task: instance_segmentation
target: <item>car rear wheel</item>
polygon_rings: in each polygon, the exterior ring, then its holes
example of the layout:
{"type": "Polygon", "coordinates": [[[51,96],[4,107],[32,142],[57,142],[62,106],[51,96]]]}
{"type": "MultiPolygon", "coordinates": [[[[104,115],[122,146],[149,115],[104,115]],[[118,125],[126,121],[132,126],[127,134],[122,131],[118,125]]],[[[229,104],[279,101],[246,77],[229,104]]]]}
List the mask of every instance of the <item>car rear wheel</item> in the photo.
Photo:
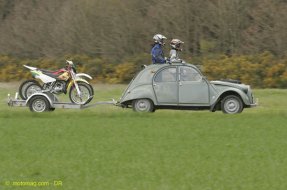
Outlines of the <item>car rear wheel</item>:
{"type": "Polygon", "coordinates": [[[137,112],[153,112],[155,111],[153,102],[151,100],[147,99],[136,99],[138,100],[134,100],[132,104],[133,110],[137,112]]]}
{"type": "Polygon", "coordinates": [[[241,113],[243,110],[243,103],[241,99],[237,96],[233,95],[229,95],[225,97],[221,102],[221,106],[222,112],[228,114],[232,114],[241,113]]]}

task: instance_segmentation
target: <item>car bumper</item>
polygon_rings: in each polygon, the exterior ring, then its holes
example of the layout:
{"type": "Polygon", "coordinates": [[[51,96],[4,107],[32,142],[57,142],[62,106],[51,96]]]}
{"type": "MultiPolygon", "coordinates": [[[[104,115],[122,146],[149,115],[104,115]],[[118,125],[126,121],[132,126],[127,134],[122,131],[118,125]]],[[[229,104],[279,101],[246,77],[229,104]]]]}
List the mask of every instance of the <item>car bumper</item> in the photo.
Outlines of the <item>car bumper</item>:
{"type": "Polygon", "coordinates": [[[251,104],[250,103],[250,107],[255,107],[259,105],[259,99],[257,97],[255,101],[256,102],[252,101],[255,103],[251,104]]]}

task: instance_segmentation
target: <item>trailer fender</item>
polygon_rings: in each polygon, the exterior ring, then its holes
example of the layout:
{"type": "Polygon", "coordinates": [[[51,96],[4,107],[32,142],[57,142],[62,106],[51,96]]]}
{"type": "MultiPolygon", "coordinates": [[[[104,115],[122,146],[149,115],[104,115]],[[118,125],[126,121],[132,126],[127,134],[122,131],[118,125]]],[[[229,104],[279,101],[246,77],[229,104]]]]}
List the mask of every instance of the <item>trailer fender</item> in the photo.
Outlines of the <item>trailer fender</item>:
{"type": "Polygon", "coordinates": [[[50,107],[54,108],[53,101],[52,100],[52,96],[51,98],[48,94],[44,93],[39,92],[32,94],[26,101],[26,103],[25,103],[27,107],[29,105],[29,101],[32,100],[30,99],[36,96],[44,96],[48,101],[50,105],[50,107]]]}

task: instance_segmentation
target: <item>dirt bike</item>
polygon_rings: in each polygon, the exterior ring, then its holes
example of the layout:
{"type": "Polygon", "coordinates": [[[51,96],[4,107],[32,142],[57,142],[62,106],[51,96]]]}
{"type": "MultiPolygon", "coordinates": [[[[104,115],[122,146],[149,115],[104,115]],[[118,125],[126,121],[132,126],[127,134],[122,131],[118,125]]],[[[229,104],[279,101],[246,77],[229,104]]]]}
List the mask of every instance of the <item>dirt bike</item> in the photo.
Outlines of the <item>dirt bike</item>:
{"type": "Polygon", "coordinates": [[[89,78],[87,79],[92,79],[92,77],[84,73],[77,73],[74,65],[72,61],[66,60],[67,66],[63,68],[56,71],[51,71],[28,66],[24,64],[24,67],[28,68],[35,79],[39,79],[43,84],[41,84],[36,80],[27,80],[22,83],[19,88],[19,94],[22,99],[25,100],[29,97],[34,93],[39,92],[49,92],[54,94],[69,93],[69,97],[72,102],[78,104],[85,104],[89,103],[92,99],[94,94],[93,88],[88,81],[83,78],[84,77],[89,78]]]}

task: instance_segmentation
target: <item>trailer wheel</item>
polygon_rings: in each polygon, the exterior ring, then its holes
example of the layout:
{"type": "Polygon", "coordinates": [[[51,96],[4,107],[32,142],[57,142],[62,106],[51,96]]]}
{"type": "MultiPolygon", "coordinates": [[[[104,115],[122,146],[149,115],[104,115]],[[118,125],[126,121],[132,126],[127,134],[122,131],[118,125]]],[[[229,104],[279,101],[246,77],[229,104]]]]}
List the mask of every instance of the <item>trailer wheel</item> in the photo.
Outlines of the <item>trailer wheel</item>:
{"type": "Polygon", "coordinates": [[[35,96],[30,99],[28,103],[30,111],[35,112],[42,112],[49,111],[50,109],[50,104],[46,97],[42,96],[35,96]]]}

